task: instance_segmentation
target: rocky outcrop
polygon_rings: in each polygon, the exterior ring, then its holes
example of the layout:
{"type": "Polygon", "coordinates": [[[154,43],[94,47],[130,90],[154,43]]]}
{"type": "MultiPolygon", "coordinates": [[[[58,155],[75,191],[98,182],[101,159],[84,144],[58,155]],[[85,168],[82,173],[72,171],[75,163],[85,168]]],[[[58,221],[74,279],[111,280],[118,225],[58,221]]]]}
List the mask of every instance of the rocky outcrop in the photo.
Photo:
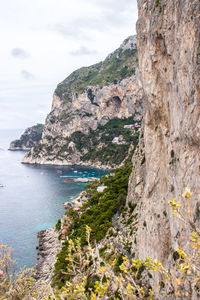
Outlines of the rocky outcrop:
{"type": "MultiPolygon", "coordinates": [[[[59,84],[54,94],[53,99],[52,109],[46,120],[41,140],[39,144],[32,148],[30,152],[26,154],[23,160],[24,163],[51,164],[63,165],[82,164],[88,164],[80,158],[88,153],[87,144],[89,143],[85,138],[91,131],[95,131],[99,126],[103,126],[110,120],[114,118],[124,119],[134,115],[136,120],[141,120],[143,109],[143,92],[140,82],[135,74],[135,70],[137,67],[137,41],[136,37],[129,37],[116,51],[108,56],[105,61],[87,68],[83,68],[72,73],[69,77],[59,84]]],[[[99,147],[103,147],[100,143],[99,147]]]]}
{"type": "Polygon", "coordinates": [[[58,254],[61,249],[61,243],[58,239],[58,234],[55,229],[56,228],[48,228],[48,229],[40,231],[38,234],[39,241],[38,250],[39,261],[36,268],[36,276],[37,280],[43,279],[42,280],[47,284],[49,283],[52,277],[55,263],[57,259],[56,255],[58,254]]]}
{"type": "MultiPolygon", "coordinates": [[[[142,260],[148,257],[156,258],[160,261],[170,270],[175,266],[174,254],[179,246],[187,247],[189,229],[187,225],[176,218],[172,218],[172,213],[167,202],[172,198],[180,199],[186,187],[190,188],[193,194],[191,203],[192,217],[195,222],[199,223],[200,194],[199,169],[200,119],[200,90],[199,81],[200,53],[199,43],[200,39],[199,32],[199,1],[184,0],[180,1],[164,0],[138,0],[139,18],[137,25],[138,37],[140,75],[145,94],[146,106],[140,137],[140,142],[133,155],[133,170],[129,180],[129,186],[126,209],[120,217],[118,213],[112,218],[112,225],[115,231],[113,237],[109,237],[107,245],[111,240],[110,250],[116,249],[127,256],[133,253],[142,260]],[[129,242],[131,246],[128,253],[124,246],[129,247],[129,242]]],[[[130,87],[137,82],[136,76],[124,80],[117,84],[110,84],[101,89],[91,86],[89,94],[85,92],[73,98],[77,106],[80,101],[75,100],[85,96],[83,103],[93,102],[89,113],[95,114],[95,123],[89,126],[85,125],[84,129],[86,134],[90,127],[94,129],[97,124],[103,122],[109,117],[109,113],[104,117],[98,119],[100,110],[108,112],[109,105],[105,105],[106,97],[97,97],[93,95],[106,89],[106,94],[115,88],[119,88],[122,82],[126,82],[130,87]]],[[[156,294],[161,279],[158,272],[147,278],[155,293],[155,299],[174,299],[174,294],[166,295],[156,294]]],[[[54,101],[52,115],[47,116],[48,123],[56,111],[59,116],[59,111],[65,104],[70,109],[70,105],[63,102],[63,98],[56,95],[54,101]]],[[[114,113],[119,113],[119,99],[112,94],[111,109],[114,113]]],[[[78,199],[76,203],[67,203],[65,208],[79,210],[83,200],[78,199]]],[[[41,162],[47,162],[47,156],[38,156],[33,159],[35,149],[31,154],[30,161],[41,162]]],[[[56,126],[57,118],[51,120],[54,130],[46,132],[53,134],[56,141],[56,126]]],[[[130,91],[130,98],[133,91],[128,88],[123,97],[130,91]]],[[[76,131],[76,124],[71,121],[76,131]]],[[[84,124],[81,118],[79,124],[84,124]]],[[[67,130],[64,135],[68,138],[67,130]]],[[[43,135],[44,142],[47,134],[43,135]]],[[[56,162],[52,156],[52,163],[56,162]]],[[[74,146],[70,141],[72,150],[74,146]]],[[[88,200],[84,198],[84,202],[88,200]]],[[[187,207],[187,203],[183,206],[187,207]]]]}
{"type": "MultiPolygon", "coordinates": [[[[72,209],[75,210],[79,210],[83,203],[86,203],[88,199],[87,198],[84,191],[80,193],[75,199],[70,202],[66,202],[65,201],[64,206],[66,210],[67,211],[72,209]]],[[[61,221],[62,224],[65,219],[65,215],[63,218],[63,220],[61,219],[62,223],[61,221]]]]}
{"type": "Polygon", "coordinates": [[[99,178],[95,177],[81,178],[82,177],[77,178],[73,177],[75,178],[68,178],[63,181],[65,183],[90,183],[95,181],[99,181],[99,178]]]}
{"type": "Polygon", "coordinates": [[[11,143],[9,147],[9,150],[29,150],[37,144],[41,140],[42,136],[43,125],[42,124],[38,124],[36,125],[26,129],[24,133],[21,135],[20,139],[15,140],[12,142],[11,143]]]}
{"type": "MultiPolygon", "coordinates": [[[[173,254],[179,246],[185,246],[188,239],[188,227],[181,221],[171,217],[172,213],[169,208],[168,201],[172,198],[179,199],[187,186],[192,192],[192,207],[193,219],[199,222],[199,216],[198,212],[200,204],[199,158],[200,134],[200,31],[199,23],[200,9],[199,0],[183,0],[179,1],[165,0],[138,0],[139,18],[137,25],[139,56],[139,67],[146,100],[146,111],[144,117],[143,143],[141,143],[139,153],[135,152],[133,162],[135,167],[129,185],[128,202],[138,203],[138,219],[137,244],[136,249],[138,256],[142,259],[149,256],[158,259],[170,269],[173,264],[173,254]],[[140,156],[141,150],[145,154],[140,156]]],[[[158,277],[154,283],[154,289],[158,284],[158,277]]]]}

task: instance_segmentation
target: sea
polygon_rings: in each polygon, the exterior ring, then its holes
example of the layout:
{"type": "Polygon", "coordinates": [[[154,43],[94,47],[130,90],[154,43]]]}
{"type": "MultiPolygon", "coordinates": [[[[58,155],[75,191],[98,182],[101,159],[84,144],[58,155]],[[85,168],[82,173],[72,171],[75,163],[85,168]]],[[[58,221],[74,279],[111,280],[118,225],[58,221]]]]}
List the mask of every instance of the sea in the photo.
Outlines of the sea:
{"type": "Polygon", "coordinates": [[[64,214],[65,210],[63,204],[76,198],[83,189],[85,184],[81,183],[64,183],[65,177],[100,177],[106,173],[106,171],[84,167],[74,166],[55,166],[29,165],[20,163],[25,153],[24,151],[9,151],[8,149],[10,142],[17,138],[22,134],[23,130],[0,130],[0,243],[13,247],[13,257],[16,261],[17,269],[25,266],[32,267],[36,265],[37,261],[37,252],[36,247],[38,243],[37,236],[38,231],[54,226],[59,218],[64,214]]]}

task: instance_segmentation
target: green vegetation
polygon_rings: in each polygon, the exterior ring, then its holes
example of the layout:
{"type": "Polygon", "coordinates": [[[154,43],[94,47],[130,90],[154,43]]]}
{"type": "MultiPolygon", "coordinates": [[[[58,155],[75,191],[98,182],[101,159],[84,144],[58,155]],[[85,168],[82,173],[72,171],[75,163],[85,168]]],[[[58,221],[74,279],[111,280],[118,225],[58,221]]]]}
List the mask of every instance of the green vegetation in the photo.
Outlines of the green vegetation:
{"type": "Polygon", "coordinates": [[[87,92],[88,97],[93,105],[100,106],[98,104],[94,102],[95,97],[92,91],[92,89],[88,89],[87,92]]]}
{"type": "MultiPolygon", "coordinates": [[[[86,227],[88,226],[92,229],[91,236],[91,242],[100,241],[106,234],[108,230],[112,225],[112,219],[115,214],[123,209],[125,204],[128,187],[128,181],[132,168],[129,164],[117,169],[108,175],[103,176],[100,180],[100,182],[95,182],[85,186],[85,191],[87,195],[88,202],[82,205],[80,214],[74,210],[69,210],[66,214],[73,220],[68,230],[68,237],[74,241],[80,238],[81,244],[84,245],[86,240],[86,227]],[[97,185],[102,185],[107,187],[103,193],[97,192],[97,185]]],[[[66,241],[61,251],[58,255],[57,261],[55,265],[54,282],[59,287],[63,286],[68,279],[69,281],[69,275],[63,275],[61,271],[67,267],[66,255],[68,254],[68,241],[66,241]]],[[[107,248],[102,248],[100,252],[103,253],[107,248]]]]}
{"type": "Polygon", "coordinates": [[[128,204],[129,210],[130,208],[130,213],[134,213],[133,212],[135,209],[137,205],[138,204],[134,203],[132,204],[129,200],[128,204]]]}
{"type": "MultiPolygon", "coordinates": [[[[43,144],[40,142],[34,146],[34,151],[33,156],[34,158],[39,156],[44,147],[44,144],[43,144]]],[[[28,153],[29,157],[31,154],[30,150],[28,153]]]]}
{"type": "MultiPolygon", "coordinates": [[[[148,273],[149,277],[152,275],[147,270],[158,270],[159,267],[162,272],[164,267],[156,260],[154,262],[151,258],[147,258],[144,263],[138,259],[134,259],[130,260],[121,254],[118,256],[113,252],[109,254],[112,256],[110,263],[103,259],[99,259],[99,256],[96,247],[92,247],[90,240],[91,227],[86,226],[86,247],[81,247],[80,240],[68,240],[68,252],[66,258],[67,263],[67,268],[63,270],[63,275],[70,277],[70,280],[66,282],[64,286],[56,287],[53,289],[57,300],[68,299],[94,300],[115,299],[153,299],[150,296],[154,294],[150,285],[144,286],[141,285],[141,277],[144,270],[148,273]]],[[[49,297],[49,300],[54,300],[54,297],[49,297]]]]}
{"type": "Polygon", "coordinates": [[[26,268],[21,268],[17,274],[16,269],[16,263],[12,256],[13,250],[12,248],[0,243],[0,300],[9,300],[32,299],[44,299],[43,296],[50,293],[49,288],[44,285],[41,285],[41,289],[38,289],[38,287],[35,283],[37,282],[35,278],[36,272],[34,269],[26,268]]]}
{"type": "Polygon", "coordinates": [[[144,155],[141,161],[141,165],[143,165],[144,164],[146,159],[145,156],[146,155],[144,155]]]}
{"type": "Polygon", "coordinates": [[[33,147],[33,146],[41,140],[43,128],[44,125],[42,124],[38,124],[36,125],[31,127],[27,129],[26,130],[21,136],[20,139],[14,141],[14,147],[19,148],[25,146],[29,148],[33,147]]]}
{"type": "Polygon", "coordinates": [[[91,185],[87,185],[85,189],[90,196],[88,202],[82,206],[82,213],[80,217],[74,220],[71,230],[73,233],[71,237],[75,238],[77,237],[81,237],[83,242],[85,238],[85,226],[87,225],[91,227],[92,231],[91,235],[91,239],[98,241],[102,239],[105,235],[107,231],[112,225],[112,218],[116,212],[121,210],[124,207],[126,199],[128,186],[128,179],[131,172],[132,166],[126,166],[116,170],[114,175],[107,175],[102,177],[101,180],[100,185],[107,186],[103,193],[96,192],[96,183],[91,185]]]}
{"type": "Polygon", "coordinates": [[[66,141],[66,145],[59,151],[58,155],[67,150],[68,146],[71,141],[75,144],[77,150],[82,153],[81,160],[85,162],[86,161],[90,161],[94,163],[99,160],[102,164],[118,165],[128,156],[128,152],[131,144],[135,146],[135,148],[138,143],[139,135],[139,130],[134,131],[124,128],[124,125],[134,124],[136,122],[132,116],[128,118],[122,119],[115,118],[111,120],[103,126],[99,125],[96,131],[90,129],[90,133],[87,135],[80,131],[74,132],[66,141]],[[113,138],[121,135],[126,144],[122,144],[118,145],[112,143],[113,138]]]}
{"type": "Polygon", "coordinates": [[[120,254],[116,261],[114,268],[114,272],[117,276],[120,272],[121,273],[120,265],[121,266],[123,262],[123,254],[120,254]]]}
{"type": "Polygon", "coordinates": [[[156,7],[160,6],[161,2],[160,4],[160,0],[156,0],[156,7]]]}
{"type": "Polygon", "coordinates": [[[167,216],[167,212],[165,211],[163,211],[163,214],[166,218],[167,216]]]}
{"type": "Polygon", "coordinates": [[[87,160],[94,161],[98,159],[101,162],[105,164],[109,164],[111,165],[115,164],[119,164],[125,159],[128,154],[129,145],[115,145],[111,143],[108,143],[110,144],[103,147],[100,149],[93,149],[90,151],[85,155],[82,158],[83,161],[89,161],[87,160]]]}
{"type": "Polygon", "coordinates": [[[107,248],[106,244],[103,248],[99,249],[99,253],[100,257],[102,257],[107,249],[107,248]]]}
{"type": "Polygon", "coordinates": [[[176,161],[178,159],[176,159],[174,150],[172,149],[170,153],[171,159],[172,160],[168,163],[171,165],[173,165],[176,161]]]}
{"type": "Polygon", "coordinates": [[[59,219],[56,224],[55,227],[58,232],[61,228],[61,219],[59,219]]]}
{"type": "Polygon", "coordinates": [[[97,105],[94,100],[94,96],[91,92],[92,90],[88,87],[97,85],[101,87],[112,83],[117,85],[117,82],[134,74],[135,74],[135,69],[137,65],[138,60],[137,55],[137,49],[128,49],[124,51],[122,48],[118,48],[117,50],[107,57],[104,61],[88,67],[84,67],[74,72],[56,87],[55,93],[63,100],[67,102],[71,102],[72,94],[87,91],[88,96],[92,104],[97,105]]]}

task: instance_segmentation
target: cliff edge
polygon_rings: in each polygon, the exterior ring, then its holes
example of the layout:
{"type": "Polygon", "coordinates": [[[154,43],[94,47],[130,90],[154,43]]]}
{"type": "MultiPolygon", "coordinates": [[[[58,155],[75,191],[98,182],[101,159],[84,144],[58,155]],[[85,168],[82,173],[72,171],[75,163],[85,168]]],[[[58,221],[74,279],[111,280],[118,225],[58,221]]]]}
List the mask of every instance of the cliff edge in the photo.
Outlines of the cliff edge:
{"type": "Polygon", "coordinates": [[[15,140],[10,143],[9,150],[29,150],[37,144],[41,139],[42,138],[43,124],[39,124],[35,125],[26,129],[19,139],[15,140]]]}
{"type": "MultiPolygon", "coordinates": [[[[130,143],[132,131],[123,130],[125,125],[133,125],[138,122],[137,127],[141,120],[144,106],[143,101],[143,92],[136,70],[138,65],[137,50],[137,36],[131,36],[125,40],[121,46],[107,57],[104,61],[89,67],[82,68],[74,72],[57,86],[53,98],[52,110],[46,119],[41,141],[26,154],[22,163],[52,164],[61,165],[71,165],[76,164],[102,166],[103,165],[109,166],[110,158],[117,156],[117,153],[123,153],[120,158],[110,164],[113,166],[119,165],[126,157],[130,151],[130,143]],[[112,143],[114,138],[122,139],[122,143],[112,143]],[[107,124],[114,119],[119,121],[117,125],[107,124]],[[117,127],[121,128],[115,136],[112,131],[117,127]],[[125,140],[128,135],[130,140],[125,140]]],[[[131,144],[134,145],[133,139],[131,144]]]]}
{"type": "MultiPolygon", "coordinates": [[[[133,157],[134,168],[129,184],[128,202],[137,205],[138,211],[138,229],[136,237],[136,254],[142,259],[149,257],[158,258],[168,269],[174,265],[174,254],[179,246],[185,246],[188,239],[188,226],[176,218],[172,218],[172,213],[167,202],[172,198],[180,199],[187,186],[193,194],[191,205],[193,220],[199,224],[200,217],[199,213],[200,205],[200,171],[199,167],[200,125],[200,29],[199,25],[200,5],[199,0],[183,0],[179,1],[165,0],[138,0],[139,16],[137,24],[137,29],[139,56],[139,68],[146,101],[146,109],[143,122],[144,127],[140,144],[140,148],[133,157]]],[[[159,285],[159,277],[153,284],[156,289],[159,285]]],[[[188,207],[185,202],[184,207],[188,207]]]]}

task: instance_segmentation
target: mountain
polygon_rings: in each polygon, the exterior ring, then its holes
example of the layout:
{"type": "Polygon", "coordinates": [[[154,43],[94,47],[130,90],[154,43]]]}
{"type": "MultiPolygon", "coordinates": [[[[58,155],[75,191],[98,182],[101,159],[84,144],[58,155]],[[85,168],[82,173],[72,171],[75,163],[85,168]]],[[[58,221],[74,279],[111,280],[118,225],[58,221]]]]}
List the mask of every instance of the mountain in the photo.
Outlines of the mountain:
{"type": "Polygon", "coordinates": [[[38,144],[42,137],[43,125],[44,124],[38,124],[36,125],[35,125],[26,129],[19,139],[15,140],[10,143],[9,150],[29,150],[37,144],[38,144]]]}
{"type": "Polygon", "coordinates": [[[199,182],[200,111],[199,107],[200,93],[200,83],[199,1],[148,0],[150,1],[138,1],[139,15],[137,26],[139,53],[139,71],[146,102],[138,145],[132,157],[132,163],[113,171],[96,182],[85,187],[85,192],[69,207],[64,217],[58,222],[56,227],[63,242],[63,246],[55,265],[53,281],[55,291],[59,291],[64,297],[81,294],[82,298],[119,299],[199,299],[199,250],[200,246],[199,237],[200,211],[199,182]],[[185,191],[188,187],[191,191],[185,191]],[[64,286],[65,290],[59,290],[64,286]]]}
{"type": "Polygon", "coordinates": [[[27,154],[24,161],[31,163],[54,163],[87,162],[93,158],[101,162],[99,153],[107,143],[106,137],[112,139],[112,144],[119,146],[133,143],[135,147],[133,155],[128,151],[133,160],[123,161],[124,165],[85,187],[84,191],[75,201],[66,204],[66,213],[56,225],[55,229],[62,243],[62,248],[58,254],[52,278],[52,270],[47,258],[52,256],[51,241],[46,246],[47,250],[42,253],[44,270],[42,276],[48,276],[56,298],[67,299],[157,299],[165,300],[178,299],[198,299],[200,287],[200,237],[199,228],[200,224],[199,171],[200,121],[200,87],[199,0],[184,0],[180,1],[166,0],[138,0],[139,18],[137,24],[138,50],[140,80],[129,71],[137,66],[136,52],[131,58],[127,57],[127,78],[122,78],[119,71],[126,66],[120,63],[114,72],[109,75],[106,70],[106,66],[115,56],[115,61],[122,60],[127,50],[123,47],[135,47],[129,39],[102,63],[76,71],[59,85],[54,95],[52,110],[47,119],[43,133],[42,141],[27,154]],[[136,137],[140,133],[138,144],[129,139],[136,137]],[[64,125],[63,111],[66,117],[64,125]],[[141,123],[141,130],[136,130],[141,123]],[[93,75],[88,73],[95,69],[93,75]],[[131,131],[125,133],[125,128],[131,131]],[[57,149],[58,156],[54,157],[57,149]]]}
{"type": "Polygon", "coordinates": [[[42,140],[26,154],[23,160],[24,163],[50,164],[63,165],[71,165],[75,164],[100,166],[107,167],[113,167],[118,165],[124,161],[137,143],[137,139],[139,130],[131,130],[123,127],[126,125],[140,124],[144,105],[143,100],[143,92],[136,71],[138,65],[137,50],[137,40],[136,36],[131,36],[125,40],[119,48],[108,56],[104,61],[89,67],[82,68],[74,72],[62,82],[57,87],[53,96],[53,102],[51,112],[47,117],[43,131],[42,140]],[[121,139],[122,143],[114,142],[119,139],[121,139]]]}

